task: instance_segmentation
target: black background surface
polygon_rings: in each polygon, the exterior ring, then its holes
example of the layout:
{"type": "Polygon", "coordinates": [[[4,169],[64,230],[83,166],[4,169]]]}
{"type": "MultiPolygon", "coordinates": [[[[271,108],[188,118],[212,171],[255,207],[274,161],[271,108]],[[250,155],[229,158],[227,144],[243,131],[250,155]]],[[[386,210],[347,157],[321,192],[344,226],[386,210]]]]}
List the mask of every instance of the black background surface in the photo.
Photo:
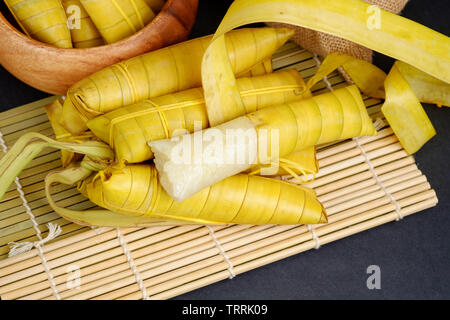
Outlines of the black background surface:
{"type": "MultiPolygon", "coordinates": [[[[448,234],[450,230],[450,193],[449,189],[450,167],[450,108],[439,108],[425,104],[425,109],[439,133],[415,155],[417,164],[436,191],[440,202],[436,207],[408,217],[401,221],[387,224],[324,246],[318,250],[312,250],[262,267],[240,275],[234,279],[220,282],[177,297],[176,299],[430,299],[450,299],[450,242],[448,234]],[[381,290],[368,290],[366,286],[366,270],[369,265],[378,265],[381,269],[381,290]]],[[[450,32],[448,16],[450,12],[448,1],[411,0],[401,14],[407,17],[449,36],[450,32]]],[[[0,110],[4,110],[40,99],[49,95],[33,89],[22,83],[0,67],[0,110]]],[[[232,1],[208,0],[200,0],[199,14],[191,36],[195,37],[213,33],[232,1]]],[[[374,63],[387,71],[393,62],[388,58],[376,53],[374,63]]]]}

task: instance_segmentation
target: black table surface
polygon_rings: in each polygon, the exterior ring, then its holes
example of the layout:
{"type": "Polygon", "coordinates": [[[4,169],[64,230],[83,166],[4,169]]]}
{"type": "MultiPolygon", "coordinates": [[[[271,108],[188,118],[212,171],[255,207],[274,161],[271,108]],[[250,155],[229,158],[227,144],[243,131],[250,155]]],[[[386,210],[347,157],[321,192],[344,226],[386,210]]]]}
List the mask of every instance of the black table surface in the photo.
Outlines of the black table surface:
{"type": "MultiPolygon", "coordinates": [[[[450,241],[447,237],[450,230],[450,193],[449,189],[450,167],[450,108],[439,108],[429,105],[423,105],[438,133],[415,156],[419,168],[426,176],[437,193],[439,204],[435,207],[407,217],[400,221],[387,224],[326,245],[318,250],[311,250],[242,274],[231,280],[222,281],[177,297],[176,299],[352,299],[450,299],[450,241]],[[381,289],[369,290],[366,283],[368,277],[367,268],[371,265],[378,265],[381,271],[381,289]]],[[[411,0],[403,11],[402,15],[442,33],[446,35],[450,34],[448,1],[411,0]]],[[[0,111],[34,101],[49,96],[22,83],[0,66],[0,111]]],[[[207,0],[200,0],[199,15],[190,37],[195,37],[213,33],[219,24],[231,1],[207,0]]],[[[393,60],[379,54],[375,54],[374,62],[387,72],[393,60]]]]}

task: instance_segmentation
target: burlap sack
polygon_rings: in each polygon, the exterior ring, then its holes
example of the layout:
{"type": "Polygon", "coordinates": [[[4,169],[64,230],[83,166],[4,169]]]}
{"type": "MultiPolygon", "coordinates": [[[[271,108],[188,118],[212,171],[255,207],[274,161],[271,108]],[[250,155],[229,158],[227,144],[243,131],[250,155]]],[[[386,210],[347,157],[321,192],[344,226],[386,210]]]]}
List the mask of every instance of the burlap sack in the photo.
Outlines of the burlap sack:
{"type": "MultiPolygon", "coordinates": [[[[348,54],[360,59],[363,59],[372,63],[372,52],[370,49],[344,39],[338,37],[304,28],[280,23],[267,23],[271,26],[282,26],[294,28],[296,30],[293,41],[303,48],[324,57],[330,53],[337,52],[348,54]]],[[[369,3],[376,5],[384,9],[397,14],[401,12],[408,0],[363,0],[369,3]]]]}

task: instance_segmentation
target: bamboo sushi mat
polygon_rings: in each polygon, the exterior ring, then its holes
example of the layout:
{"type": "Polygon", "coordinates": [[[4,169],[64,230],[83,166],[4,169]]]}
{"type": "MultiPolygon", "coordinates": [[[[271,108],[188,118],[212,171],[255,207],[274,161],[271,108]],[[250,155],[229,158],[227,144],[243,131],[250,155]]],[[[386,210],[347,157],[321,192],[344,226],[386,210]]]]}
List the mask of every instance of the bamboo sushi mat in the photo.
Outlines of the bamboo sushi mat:
{"type": "MultiPolygon", "coordinates": [[[[60,167],[60,151],[45,150],[31,162],[9,189],[0,205],[0,295],[3,299],[167,299],[240,274],[264,265],[416,213],[436,205],[438,201],[426,178],[417,167],[413,158],[404,151],[390,128],[384,126],[376,137],[364,137],[319,147],[317,153],[320,170],[315,180],[307,185],[315,190],[330,217],[327,224],[315,226],[295,225],[288,226],[268,225],[257,226],[235,225],[205,227],[196,225],[143,228],[88,228],[66,221],[52,210],[45,199],[43,180],[47,173],[60,167]],[[63,230],[58,237],[27,252],[8,258],[9,242],[35,242],[48,236],[48,222],[58,224],[63,230]]],[[[0,113],[0,157],[24,132],[35,131],[52,137],[53,133],[43,107],[56,98],[52,97],[0,113]]],[[[320,62],[318,57],[288,42],[273,57],[274,69],[296,68],[306,80],[315,73],[320,62]]],[[[78,210],[95,207],[72,187],[60,185],[54,188],[53,193],[58,205],[78,210]]],[[[334,72],[313,88],[315,94],[347,85],[338,73],[334,72]]],[[[379,100],[365,98],[365,103],[372,118],[382,118],[379,100]]]]}

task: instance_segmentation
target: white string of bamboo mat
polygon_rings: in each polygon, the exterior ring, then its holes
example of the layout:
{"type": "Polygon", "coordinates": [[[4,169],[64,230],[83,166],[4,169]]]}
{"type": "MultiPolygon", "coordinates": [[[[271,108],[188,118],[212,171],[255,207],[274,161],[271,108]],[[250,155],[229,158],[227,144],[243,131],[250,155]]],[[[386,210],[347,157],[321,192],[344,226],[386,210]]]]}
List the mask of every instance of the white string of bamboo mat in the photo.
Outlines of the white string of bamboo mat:
{"type": "Polygon", "coordinates": [[[127,261],[133,273],[140,290],[142,294],[142,299],[145,300],[149,300],[149,295],[148,297],[146,288],[143,283],[141,275],[137,269],[134,260],[131,256],[130,252],[124,239],[120,231],[120,228],[116,228],[117,232],[117,237],[125,255],[127,259],[127,261]]]}
{"type": "Polygon", "coordinates": [[[321,244],[320,242],[320,238],[318,237],[314,227],[313,226],[308,224],[307,227],[308,231],[311,232],[313,239],[315,242],[315,248],[316,250],[320,248],[321,244]]]}
{"type": "MultiPolygon", "coordinates": [[[[400,205],[393,196],[387,189],[377,174],[373,165],[369,157],[360,142],[358,137],[351,138],[356,144],[358,148],[363,156],[366,163],[367,164],[372,175],[378,185],[385,194],[395,206],[397,215],[396,221],[403,219],[403,215],[401,211],[401,207],[400,205]]],[[[334,90],[326,75],[323,79],[329,91],[334,91],[334,90]]],[[[315,61],[318,68],[321,66],[321,62],[317,54],[314,54],[313,57],[315,61]]],[[[384,121],[381,119],[377,119],[375,122],[375,127],[382,126],[384,125],[384,121]]],[[[380,129],[376,128],[378,132],[378,130],[380,129]]]]}
{"type": "Polygon", "coordinates": [[[230,274],[229,279],[233,279],[236,275],[234,271],[234,268],[232,263],[223,247],[220,243],[215,234],[214,231],[211,226],[207,225],[205,226],[208,228],[210,235],[214,242],[216,246],[219,250],[221,255],[223,256],[224,260],[228,265],[228,270],[230,274]]]}
{"type": "MultiPolygon", "coordinates": [[[[61,232],[61,226],[50,223],[48,225],[49,231],[47,237],[43,239],[35,217],[30,208],[27,201],[18,177],[14,180],[17,187],[17,190],[28,215],[32,223],[39,241],[34,242],[16,243],[11,243],[12,245],[11,250],[8,256],[11,257],[17,254],[25,252],[31,250],[34,246],[38,251],[38,255],[40,256],[43,267],[48,277],[53,293],[57,300],[61,299],[54,282],[53,276],[47,263],[42,247],[45,243],[57,237],[61,232]]],[[[3,138],[2,132],[0,130],[0,145],[4,154],[8,153],[8,148],[3,138]]]]}
{"type": "Polygon", "coordinates": [[[358,138],[353,138],[353,141],[355,141],[357,146],[359,149],[365,160],[374,179],[381,189],[395,206],[396,208],[397,217],[396,221],[403,219],[403,215],[401,211],[401,207],[400,205],[394,197],[387,189],[377,174],[373,165],[358,138]]]}

